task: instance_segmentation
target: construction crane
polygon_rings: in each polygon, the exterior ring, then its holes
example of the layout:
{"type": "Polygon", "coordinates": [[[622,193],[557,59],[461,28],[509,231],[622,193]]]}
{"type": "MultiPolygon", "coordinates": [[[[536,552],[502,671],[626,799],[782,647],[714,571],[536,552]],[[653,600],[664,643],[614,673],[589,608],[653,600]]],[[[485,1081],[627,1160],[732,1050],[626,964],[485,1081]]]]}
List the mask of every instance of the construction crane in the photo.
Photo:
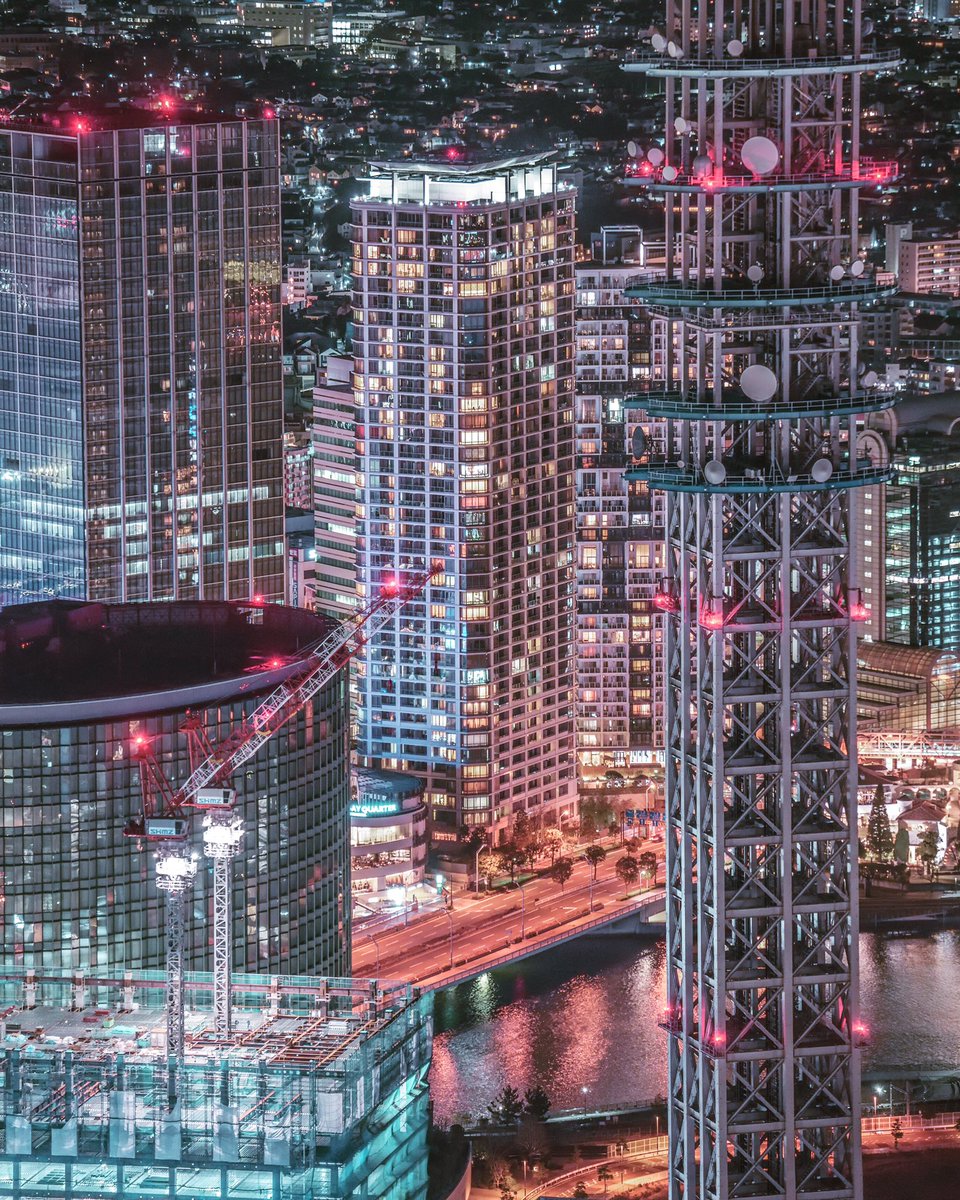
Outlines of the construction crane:
{"type": "Polygon", "coordinates": [[[180,1060],[184,1049],[183,979],[184,963],[185,901],[197,872],[197,857],[190,845],[193,811],[203,812],[204,848],[214,867],[214,1030],[218,1039],[230,1036],[231,914],[232,862],[241,849],[243,834],[242,819],[236,811],[236,791],[231,785],[233,773],[249,761],[365,644],[397,615],[404,604],[419,595],[444,566],[440,562],[427,571],[390,577],[367,604],[303,654],[293,671],[221,743],[211,744],[197,718],[190,718],[182,728],[189,738],[191,775],[179,788],[168,780],[153,753],[151,737],[136,735],[131,750],[139,765],[143,813],[127,825],[124,834],[153,846],[156,858],[157,886],[165,896],[166,968],[166,1017],[168,1054],[180,1060]]]}

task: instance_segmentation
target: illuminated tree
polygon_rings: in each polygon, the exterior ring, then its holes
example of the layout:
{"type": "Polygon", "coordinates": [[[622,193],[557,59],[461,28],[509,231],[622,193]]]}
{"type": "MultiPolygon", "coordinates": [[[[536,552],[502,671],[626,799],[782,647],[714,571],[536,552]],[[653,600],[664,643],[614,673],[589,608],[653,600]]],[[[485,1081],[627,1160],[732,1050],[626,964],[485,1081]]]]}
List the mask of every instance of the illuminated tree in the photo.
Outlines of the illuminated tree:
{"type": "Polygon", "coordinates": [[[658,864],[657,856],[654,851],[643,851],[639,857],[640,874],[650,876],[653,886],[656,882],[656,876],[658,864]]]}
{"type": "Polygon", "coordinates": [[[867,847],[872,857],[882,862],[890,858],[893,852],[894,842],[889,819],[884,801],[883,785],[878,785],[875,794],[868,820],[867,833],[867,847]]]}
{"type": "Polygon", "coordinates": [[[573,874],[574,866],[573,862],[568,858],[564,857],[560,857],[551,866],[550,873],[553,880],[559,884],[563,892],[566,883],[573,874]]]}
{"type": "Polygon", "coordinates": [[[599,845],[594,844],[587,847],[584,853],[584,856],[591,866],[594,880],[596,879],[599,864],[606,858],[607,852],[605,848],[599,845]]]}
{"type": "Polygon", "coordinates": [[[626,855],[617,860],[615,867],[616,876],[624,883],[624,899],[628,895],[630,886],[636,883],[640,873],[640,861],[632,855],[626,855]]]}

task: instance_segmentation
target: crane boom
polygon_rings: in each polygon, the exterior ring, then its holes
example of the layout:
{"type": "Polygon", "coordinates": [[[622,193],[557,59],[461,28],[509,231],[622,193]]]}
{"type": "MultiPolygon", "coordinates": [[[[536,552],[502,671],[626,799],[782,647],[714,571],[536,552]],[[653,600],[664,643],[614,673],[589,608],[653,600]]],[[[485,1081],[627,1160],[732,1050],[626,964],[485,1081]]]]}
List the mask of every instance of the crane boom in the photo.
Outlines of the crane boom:
{"type": "Polygon", "coordinates": [[[232,774],[250,760],[309,700],[317,694],[367,641],[397,615],[404,604],[419,595],[444,565],[439,562],[426,571],[391,578],[368,603],[308,650],[285,680],[257,705],[251,714],[221,742],[211,745],[194,733],[193,747],[201,745],[204,756],[183,785],[175,789],[165,777],[152,754],[148,737],[135,738],[134,752],[139,759],[144,808],[143,820],[130,824],[129,835],[156,843],[158,883],[167,901],[167,973],[168,1053],[179,1059],[183,1052],[183,900],[196,869],[194,858],[184,850],[191,830],[187,809],[204,809],[206,853],[214,859],[214,1004],[216,1033],[227,1037],[230,1027],[230,868],[242,838],[242,824],[233,811],[237,794],[229,787],[232,774]]]}
{"type": "Polygon", "coordinates": [[[407,577],[386,588],[354,616],[340,625],[314,647],[304,662],[303,669],[286,680],[264,699],[236,731],[215,747],[207,759],[199,765],[175,797],[182,804],[190,804],[201,789],[216,787],[252,758],[265,743],[297,712],[330,681],[369,638],[381,630],[399,611],[406,602],[420,593],[436,571],[429,571],[407,577]]]}

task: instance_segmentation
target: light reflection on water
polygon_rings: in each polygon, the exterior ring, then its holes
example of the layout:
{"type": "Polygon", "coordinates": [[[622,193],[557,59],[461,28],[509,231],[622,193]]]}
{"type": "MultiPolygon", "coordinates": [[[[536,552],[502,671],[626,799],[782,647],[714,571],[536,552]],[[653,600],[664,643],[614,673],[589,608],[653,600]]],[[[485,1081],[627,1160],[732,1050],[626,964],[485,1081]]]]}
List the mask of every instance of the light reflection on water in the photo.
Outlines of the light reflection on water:
{"type": "MultiPolygon", "coordinates": [[[[581,940],[467,983],[437,997],[435,1050],[430,1083],[437,1121],[444,1123],[482,1115],[497,1092],[508,1083],[522,1092],[538,1083],[547,1091],[554,1108],[571,1108],[586,1103],[600,1106],[651,1099],[666,1090],[666,1038],[657,1024],[663,1007],[665,954],[662,942],[615,936],[581,940]]],[[[890,940],[873,933],[861,936],[861,1006],[872,1035],[865,1066],[960,1064],[960,931],[948,931],[924,938],[890,940]]]]}

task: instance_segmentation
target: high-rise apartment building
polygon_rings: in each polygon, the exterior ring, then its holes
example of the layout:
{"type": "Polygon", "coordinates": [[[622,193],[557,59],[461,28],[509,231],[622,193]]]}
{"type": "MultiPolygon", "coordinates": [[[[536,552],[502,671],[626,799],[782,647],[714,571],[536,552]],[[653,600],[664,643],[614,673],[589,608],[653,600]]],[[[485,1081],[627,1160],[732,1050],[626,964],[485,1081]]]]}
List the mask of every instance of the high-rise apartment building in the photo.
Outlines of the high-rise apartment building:
{"type": "MultiPolygon", "coordinates": [[[[652,322],[642,319],[622,292],[639,265],[596,261],[576,267],[577,513],[577,741],[580,770],[585,777],[649,762],[663,742],[662,700],[663,690],[662,640],[651,601],[663,569],[663,497],[642,481],[628,482],[622,473],[630,461],[635,438],[660,437],[662,422],[651,424],[630,398],[649,385],[656,369],[652,352],[652,322]]],[[[603,255],[609,240],[602,238],[597,247],[603,255]]]]}
{"type": "Polygon", "coordinates": [[[349,616],[357,608],[357,470],[356,407],[352,382],[353,358],[330,354],[313,390],[313,422],[311,430],[313,449],[313,500],[315,527],[314,606],[319,613],[339,619],[349,616]]]}
{"type": "Polygon", "coordinates": [[[0,131],[0,605],[61,596],[102,601],[283,598],[282,390],[279,317],[280,259],[278,126],[275,119],[232,119],[175,110],[165,100],[158,111],[131,110],[102,119],[57,117],[0,131]]]}
{"type": "Polygon", "coordinates": [[[364,765],[410,771],[424,776],[435,838],[454,838],[463,822],[501,832],[521,809],[551,822],[573,814],[576,802],[574,755],[574,191],[558,181],[556,164],[544,157],[472,163],[381,164],[372,169],[368,196],[354,203],[355,349],[362,497],[359,520],[359,579],[366,595],[398,569],[440,559],[446,569],[386,632],[373,639],[359,669],[360,757],[364,765]]]}

